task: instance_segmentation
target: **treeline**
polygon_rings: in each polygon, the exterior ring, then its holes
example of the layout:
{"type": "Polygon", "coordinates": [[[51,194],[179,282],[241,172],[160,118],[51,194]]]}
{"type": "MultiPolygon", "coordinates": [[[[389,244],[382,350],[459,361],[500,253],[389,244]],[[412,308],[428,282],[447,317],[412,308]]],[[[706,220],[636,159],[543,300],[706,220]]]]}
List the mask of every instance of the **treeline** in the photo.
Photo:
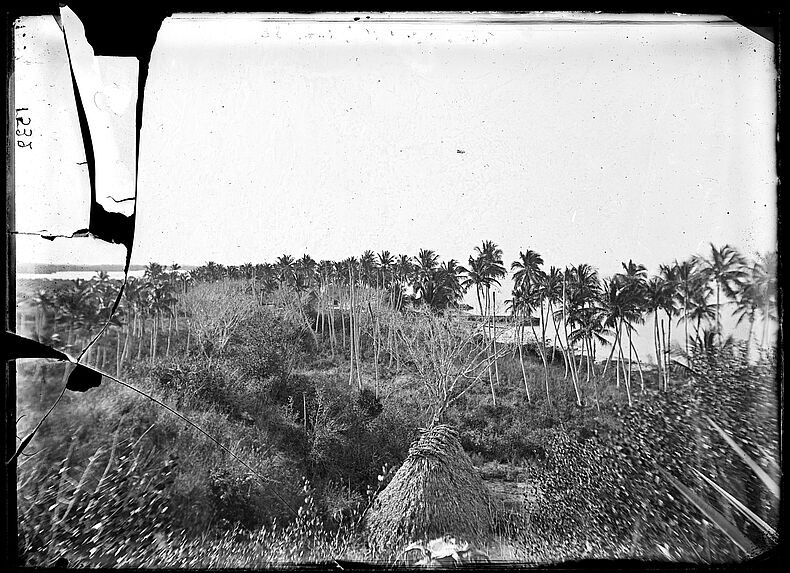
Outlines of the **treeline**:
{"type": "MultiPolygon", "coordinates": [[[[108,344],[94,345],[85,359],[119,373],[130,361],[170,354],[174,333],[186,329],[186,351],[196,338],[206,338],[190,311],[206,305],[186,295],[195,284],[243,280],[258,302],[292,309],[316,343],[320,335],[334,357],[336,351],[348,352],[351,379],[359,368],[361,336],[371,339],[376,366],[383,358],[389,366],[400,361],[393,324],[383,321],[383,307],[402,313],[407,308],[422,308],[444,314],[471,308],[462,303],[465,293],[474,288],[479,312],[484,318],[481,334],[485,342],[494,403],[493,381],[499,379],[496,327],[492,316],[497,304],[492,289],[508,274],[501,249],[491,241],[485,241],[469,256],[467,267],[452,259],[443,262],[435,251],[422,248],[415,257],[367,250],[360,256],[337,261],[315,260],[307,254],[297,259],[285,253],[272,263],[225,266],[211,261],[186,273],[177,263],[168,268],[154,262],[146,266],[143,278],[128,277],[119,308],[111,320],[107,336],[114,339],[114,352],[108,344]]],[[[749,260],[728,244],[719,248],[711,244],[709,253],[663,265],[650,277],[645,266],[629,260],[619,273],[601,279],[597,270],[586,263],[545,269],[541,254],[528,249],[509,265],[515,287],[505,302],[512,318],[519,357],[523,364],[524,331],[528,325],[537,344],[533,348],[544,365],[547,400],[549,368],[558,351],[576,393],[578,405],[582,405],[581,378],[589,385],[603,378],[613,362],[618,389],[622,383],[631,404],[634,367],[644,390],[643,365],[632,339],[637,327],[652,317],[658,384],[665,391],[670,384],[674,361],[680,358],[684,366],[691,367],[692,350],[711,350],[733,344],[733,337],[723,332],[723,317],[728,307],[739,325],[748,322],[747,356],[755,339],[762,350],[769,346],[769,327],[777,318],[777,256],[775,252],[749,260]],[[682,347],[671,348],[673,328],[682,329],[682,347]],[[603,368],[595,366],[601,347],[608,350],[603,368]],[[758,320],[762,325],[761,334],[754,333],[758,320]]],[[[39,289],[30,299],[35,335],[74,352],[82,349],[108,316],[121,284],[101,271],[91,280],[61,281],[52,289],[39,289]]],[[[532,400],[524,374],[527,399],[532,400]]],[[[221,348],[221,339],[211,346],[221,348]]]]}

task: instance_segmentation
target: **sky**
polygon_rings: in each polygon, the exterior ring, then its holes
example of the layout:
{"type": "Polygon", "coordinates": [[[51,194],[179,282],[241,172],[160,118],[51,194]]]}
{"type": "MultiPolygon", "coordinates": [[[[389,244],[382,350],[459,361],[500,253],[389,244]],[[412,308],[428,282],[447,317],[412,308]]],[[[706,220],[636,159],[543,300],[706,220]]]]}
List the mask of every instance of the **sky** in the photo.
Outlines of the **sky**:
{"type": "MultiPolygon", "coordinates": [[[[483,239],[501,246],[507,266],[526,248],[539,252],[548,267],[588,262],[608,277],[630,258],[656,273],[660,264],[706,252],[709,244],[731,244],[750,256],[776,248],[776,80],[773,43],[734,23],[665,16],[653,23],[582,23],[567,14],[549,23],[532,16],[505,23],[446,16],[352,20],[352,16],[298,17],[176,15],[163,22],[152,56],[146,90],[140,154],[136,233],[132,263],[235,264],[270,261],[282,254],[336,260],[371,250],[414,255],[423,247],[464,263],[483,239]]],[[[72,197],[89,195],[63,36],[51,17],[28,18],[17,32],[16,102],[33,109],[34,150],[17,149],[17,227],[21,232],[66,227],[82,215],[72,197]]],[[[135,96],[128,66],[104,62],[94,102],[117,126],[113,159],[123,175],[111,185],[128,185],[135,166],[129,160],[129,119],[135,96]]],[[[122,263],[125,249],[89,239],[45,241],[35,236],[18,236],[19,262],[122,263]]]]}

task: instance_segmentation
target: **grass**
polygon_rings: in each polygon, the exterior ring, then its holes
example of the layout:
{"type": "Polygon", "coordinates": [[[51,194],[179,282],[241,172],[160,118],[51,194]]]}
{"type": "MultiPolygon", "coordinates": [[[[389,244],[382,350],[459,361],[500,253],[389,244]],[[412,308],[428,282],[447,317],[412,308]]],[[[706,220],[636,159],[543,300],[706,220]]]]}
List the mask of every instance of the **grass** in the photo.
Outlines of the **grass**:
{"type": "MultiPolygon", "coordinates": [[[[107,382],[82,395],[68,393],[19,461],[20,547],[28,565],[49,565],[60,556],[79,566],[242,568],[337,560],[387,561],[361,527],[368,507],[406,459],[410,443],[432,418],[424,384],[406,364],[400,372],[379,365],[377,398],[361,400],[355,385],[348,386],[348,358],[313,345],[300,329],[274,313],[241,323],[219,357],[175,356],[127,369],[127,376],[139,386],[172,405],[253,466],[292,507],[292,513],[262,483],[203,436],[140,397],[107,382]]],[[[626,408],[625,387],[615,387],[613,367],[598,385],[598,409],[592,400],[594,387],[581,380],[585,406],[577,407],[574,389],[559,356],[549,367],[550,406],[546,399],[544,369],[535,355],[528,355],[524,368],[532,399],[528,403],[518,356],[505,355],[499,362],[500,383],[494,383],[496,406],[486,377],[454,403],[445,415],[458,428],[461,445],[475,465],[486,467],[491,479],[527,479],[544,487],[545,503],[528,508],[498,507],[491,535],[481,547],[494,560],[540,563],[582,558],[643,557],[707,562],[732,553],[726,537],[713,531],[705,541],[700,511],[669,498],[640,460],[677,458],[678,467],[697,468],[694,447],[671,442],[674,430],[695,428],[705,412],[728,430],[754,417],[737,389],[721,391],[732,368],[724,365],[699,380],[678,377],[669,394],[657,393],[653,374],[645,373],[648,390],[642,395],[634,382],[634,408],[626,408]],[[693,550],[705,542],[711,549],[706,553],[693,550]],[[723,403],[714,392],[734,397],[723,403]],[[696,396],[699,389],[714,393],[696,396]]],[[[19,367],[20,435],[24,434],[59,391],[63,373],[60,365],[22,362],[19,367]]],[[[707,425],[710,452],[701,447],[700,468],[740,500],[752,490],[730,486],[747,478],[735,471],[745,458],[731,453],[727,463],[718,461],[728,445],[707,425]]],[[[775,450],[768,426],[733,434],[748,437],[742,448],[775,450]]],[[[364,388],[376,389],[376,373],[368,351],[360,373],[364,388]]],[[[751,388],[771,379],[771,371],[755,369],[747,384],[751,388]]],[[[746,504],[766,523],[774,522],[752,502],[746,504]]],[[[711,501],[720,514],[725,502],[711,501]]]]}

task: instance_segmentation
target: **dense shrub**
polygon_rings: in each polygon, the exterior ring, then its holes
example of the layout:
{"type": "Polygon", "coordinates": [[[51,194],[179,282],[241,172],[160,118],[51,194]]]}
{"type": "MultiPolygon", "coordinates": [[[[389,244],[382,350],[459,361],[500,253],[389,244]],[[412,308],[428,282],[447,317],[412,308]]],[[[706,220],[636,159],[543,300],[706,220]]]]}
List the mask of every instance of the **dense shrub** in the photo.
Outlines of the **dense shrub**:
{"type": "Polygon", "coordinates": [[[267,308],[257,310],[242,322],[235,332],[229,352],[229,356],[234,364],[240,369],[240,375],[260,380],[270,379],[285,380],[290,376],[296,366],[314,354],[316,350],[312,339],[298,323],[290,321],[267,308]]]}
{"type": "Polygon", "coordinates": [[[222,529],[236,523],[248,530],[270,525],[275,521],[287,522],[292,518],[299,504],[298,475],[292,466],[273,456],[252,455],[247,451],[245,457],[260,475],[253,475],[249,470],[229,459],[226,464],[216,466],[211,470],[209,478],[210,499],[218,524],[222,529]]]}
{"type": "Polygon", "coordinates": [[[198,346],[207,357],[222,355],[240,324],[252,315],[257,305],[255,298],[252,294],[245,292],[244,285],[233,281],[218,281],[210,283],[199,283],[182,296],[180,301],[189,317],[189,328],[194,334],[198,346]]]}

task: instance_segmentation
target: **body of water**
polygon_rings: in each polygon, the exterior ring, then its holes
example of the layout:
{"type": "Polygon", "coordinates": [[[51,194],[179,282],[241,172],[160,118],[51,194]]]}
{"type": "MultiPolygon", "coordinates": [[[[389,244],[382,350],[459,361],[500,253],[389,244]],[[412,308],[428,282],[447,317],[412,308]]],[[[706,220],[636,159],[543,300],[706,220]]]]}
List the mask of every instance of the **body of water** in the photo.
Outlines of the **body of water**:
{"type": "MultiPolygon", "coordinates": [[[[97,275],[98,271],[60,271],[52,273],[17,273],[17,279],[46,279],[53,280],[57,279],[64,280],[74,280],[78,279],[89,280],[97,275]]],[[[109,278],[121,280],[125,277],[123,271],[108,271],[109,278]]],[[[136,277],[141,278],[144,274],[145,270],[134,270],[129,272],[129,277],[136,277]]]]}

